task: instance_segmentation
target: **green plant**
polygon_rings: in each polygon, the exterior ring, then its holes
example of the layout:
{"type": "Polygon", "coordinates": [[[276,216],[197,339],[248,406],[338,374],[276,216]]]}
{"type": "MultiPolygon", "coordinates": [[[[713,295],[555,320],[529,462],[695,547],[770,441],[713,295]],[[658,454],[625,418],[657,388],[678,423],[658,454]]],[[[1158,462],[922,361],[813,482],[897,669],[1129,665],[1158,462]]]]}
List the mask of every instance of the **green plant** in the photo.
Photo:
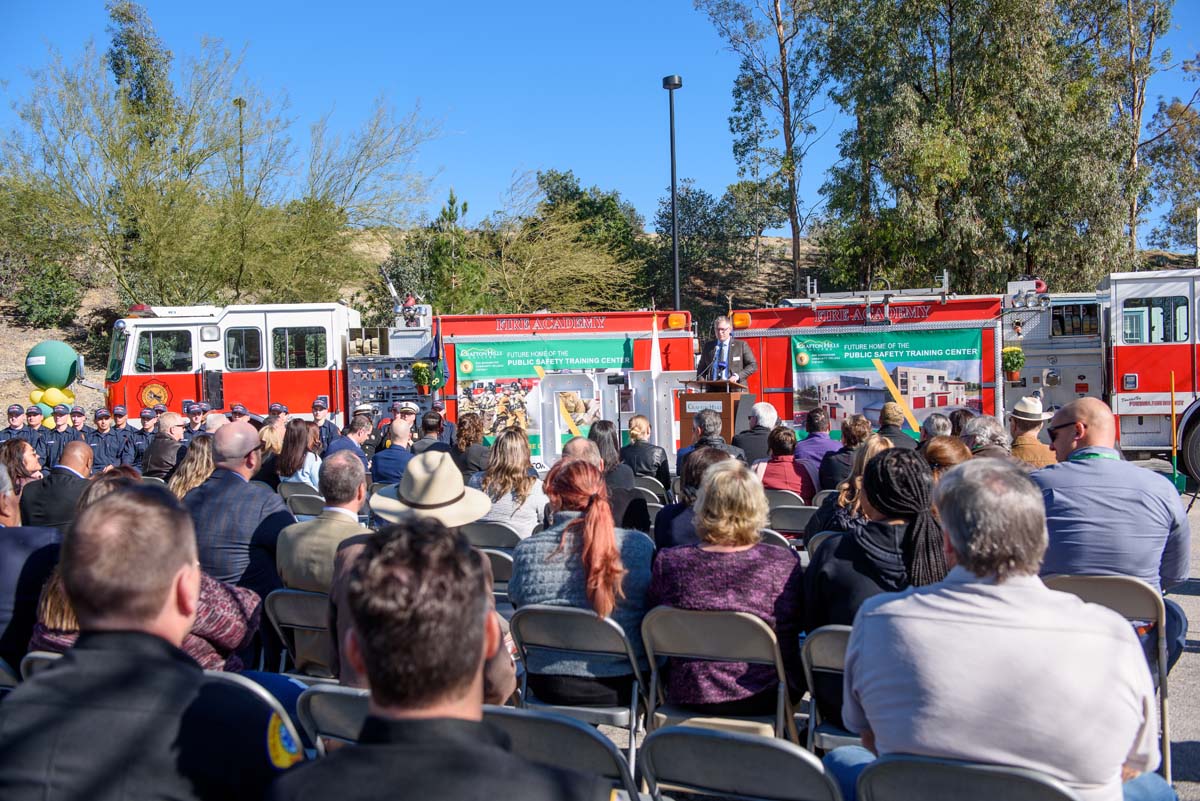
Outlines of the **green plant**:
{"type": "Polygon", "coordinates": [[[1015,372],[1020,371],[1024,366],[1025,362],[1025,358],[1022,348],[1015,346],[1010,346],[1002,349],[1001,358],[1003,372],[1015,372]]]}
{"type": "Polygon", "coordinates": [[[15,307],[19,317],[34,327],[42,328],[58,326],[72,322],[79,309],[82,296],[82,291],[78,282],[66,267],[57,263],[34,265],[18,277],[19,288],[15,295],[15,307]]]}
{"type": "Polygon", "coordinates": [[[428,363],[422,362],[415,362],[412,367],[411,372],[412,377],[416,385],[424,387],[430,386],[433,380],[433,372],[431,367],[428,363]]]}

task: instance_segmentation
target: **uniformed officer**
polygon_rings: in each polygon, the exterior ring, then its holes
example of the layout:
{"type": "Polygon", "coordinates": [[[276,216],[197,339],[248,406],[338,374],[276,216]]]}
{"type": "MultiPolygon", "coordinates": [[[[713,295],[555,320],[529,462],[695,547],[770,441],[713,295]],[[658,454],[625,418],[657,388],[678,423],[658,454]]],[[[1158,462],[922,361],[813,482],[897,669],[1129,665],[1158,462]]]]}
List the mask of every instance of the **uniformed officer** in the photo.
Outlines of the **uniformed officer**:
{"type": "Polygon", "coordinates": [[[237,422],[245,420],[250,416],[247,408],[244,404],[238,403],[234,403],[230,410],[230,417],[233,422],[237,422]]]}
{"type": "Polygon", "coordinates": [[[204,431],[204,413],[201,405],[197,403],[193,403],[184,410],[189,422],[184,431],[184,442],[189,444],[193,436],[204,431]]]}
{"type": "Polygon", "coordinates": [[[70,411],[71,425],[78,433],[81,438],[86,438],[87,435],[96,431],[93,427],[86,425],[86,410],[80,406],[73,406],[70,411]]]}
{"type": "Polygon", "coordinates": [[[17,434],[19,438],[25,439],[33,448],[44,467],[46,463],[46,448],[42,437],[44,416],[39,406],[32,405],[26,408],[26,425],[22,434],[17,434]]]}
{"type": "Polygon", "coordinates": [[[157,404],[152,408],[156,416],[160,416],[168,411],[168,407],[163,404],[157,404]]]}
{"type": "Polygon", "coordinates": [[[150,408],[143,408],[139,414],[139,418],[141,426],[140,431],[148,439],[152,438],[156,430],[156,426],[158,415],[156,411],[150,408]]]}
{"type": "Polygon", "coordinates": [[[286,424],[290,416],[290,414],[287,406],[280,403],[273,403],[268,407],[269,414],[274,414],[279,416],[282,422],[286,424]]]}
{"type": "Polygon", "coordinates": [[[44,430],[41,435],[45,451],[45,467],[49,468],[58,464],[65,448],[68,443],[83,439],[83,435],[71,426],[70,409],[64,403],[53,407],[52,415],[55,425],[53,429],[44,430]]]}
{"type": "Polygon", "coordinates": [[[112,429],[112,415],[107,408],[96,409],[94,416],[96,430],[86,436],[85,441],[92,447],[94,455],[93,473],[105,472],[115,466],[133,464],[133,445],[126,436],[112,429]]]}
{"type": "Polygon", "coordinates": [[[24,430],[25,422],[25,407],[19,404],[13,404],[8,407],[7,411],[9,427],[0,432],[0,444],[14,438],[25,438],[22,436],[17,436],[24,430]]]}
{"type": "Polygon", "coordinates": [[[212,410],[212,406],[206,402],[200,402],[200,407],[202,415],[202,422],[207,423],[208,416],[212,410]]]}
{"type": "Polygon", "coordinates": [[[319,397],[312,402],[313,421],[318,425],[320,440],[320,453],[324,453],[330,442],[338,437],[340,433],[337,427],[328,417],[328,403],[324,397],[319,397]]]}
{"type": "Polygon", "coordinates": [[[135,465],[139,470],[143,470],[145,459],[145,455],[155,435],[157,416],[153,409],[143,408],[138,416],[141,424],[141,429],[131,429],[131,436],[134,442],[135,452],[135,465]]]}

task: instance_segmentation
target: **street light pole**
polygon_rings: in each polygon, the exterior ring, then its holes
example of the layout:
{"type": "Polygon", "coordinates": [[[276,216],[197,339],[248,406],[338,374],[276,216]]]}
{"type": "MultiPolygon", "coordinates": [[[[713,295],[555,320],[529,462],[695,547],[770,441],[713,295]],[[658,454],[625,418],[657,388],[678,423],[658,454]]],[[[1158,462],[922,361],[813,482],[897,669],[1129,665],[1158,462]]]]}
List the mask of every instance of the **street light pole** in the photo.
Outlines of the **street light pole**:
{"type": "Polygon", "coordinates": [[[671,196],[672,226],[672,248],[674,275],[674,309],[679,310],[681,305],[679,258],[679,245],[677,203],[676,159],[675,132],[674,91],[682,87],[682,78],[677,75],[670,75],[662,78],[662,87],[668,91],[669,97],[670,123],[671,196]]]}

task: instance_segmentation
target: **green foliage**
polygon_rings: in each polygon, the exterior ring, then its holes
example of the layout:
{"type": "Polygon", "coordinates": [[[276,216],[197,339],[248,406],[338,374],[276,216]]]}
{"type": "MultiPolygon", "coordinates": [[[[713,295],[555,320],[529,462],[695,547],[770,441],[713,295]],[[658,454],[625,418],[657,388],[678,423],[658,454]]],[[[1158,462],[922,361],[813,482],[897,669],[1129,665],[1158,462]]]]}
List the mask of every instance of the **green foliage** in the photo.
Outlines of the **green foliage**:
{"type": "Polygon", "coordinates": [[[1001,357],[1002,369],[1005,372],[1015,372],[1020,370],[1024,367],[1025,361],[1025,356],[1021,347],[1011,346],[1002,349],[1001,357]]]}
{"type": "Polygon", "coordinates": [[[18,287],[12,298],[19,318],[32,326],[39,328],[54,327],[67,324],[73,320],[79,309],[82,296],[82,288],[65,266],[54,263],[35,264],[17,277],[18,287]]]}
{"type": "Polygon", "coordinates": [[[1195,107],[1176,99],[1169,103],[1161,103],[1151,123],[1152,128],[1163,131],[1163,135],[1151,144],[1147,152],[1147,161],[1152,170],[1153,180],[1151,185],[1155,198],[1165,205],[1166,211],[1159,225],[1152,232],[1148,240],[1153,244],[1165,248],[1178,247],[1190,249],[1195,245],[1196,210],[1200,205],[1200,114],[1195,107]]]}

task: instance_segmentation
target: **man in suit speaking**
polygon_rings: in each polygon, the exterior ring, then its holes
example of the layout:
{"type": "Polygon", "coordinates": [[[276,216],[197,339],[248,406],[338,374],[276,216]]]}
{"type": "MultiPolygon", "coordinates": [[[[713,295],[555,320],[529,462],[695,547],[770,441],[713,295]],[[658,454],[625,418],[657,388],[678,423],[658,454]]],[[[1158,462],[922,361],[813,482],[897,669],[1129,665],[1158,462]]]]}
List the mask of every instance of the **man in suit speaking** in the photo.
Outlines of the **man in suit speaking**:
{"type": "Polygon", "coordinates": [[[732,329],[731,320],[725,316],[720,316],[715,320],[714,327],[716,339],[705,344],[701,353],[700,365],[697,371],[697,380],[717,380],[726,379],[742,383],[759,369],[756,360],[749,346],[731,337],[732,329]]]}

